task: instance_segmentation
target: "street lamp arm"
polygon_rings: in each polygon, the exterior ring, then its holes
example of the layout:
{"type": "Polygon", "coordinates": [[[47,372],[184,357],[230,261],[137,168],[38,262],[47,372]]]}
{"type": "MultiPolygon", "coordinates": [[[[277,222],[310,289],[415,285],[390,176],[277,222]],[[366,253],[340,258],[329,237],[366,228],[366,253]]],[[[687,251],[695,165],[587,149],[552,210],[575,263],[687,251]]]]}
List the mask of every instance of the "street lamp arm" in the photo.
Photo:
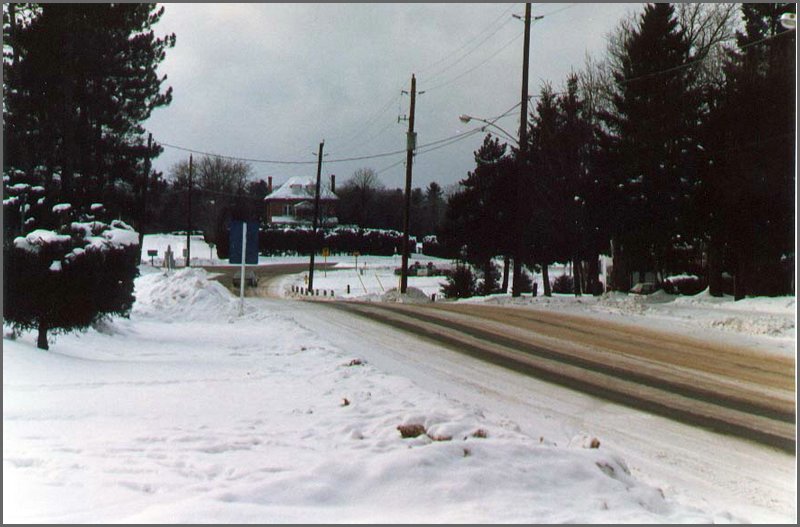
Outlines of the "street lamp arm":
{"type": "Polygon", "coordinates": [[[520,146],[519,141],[515,138],[509,133],[501,127],[493,122],[480,118],[464,114],[459,117],[462,122],[467,123],[472,120],[475,120],[484,123],[488,126],[494,127],[505,135],[505,138],[511,141],[518,147],[520,146]]]}

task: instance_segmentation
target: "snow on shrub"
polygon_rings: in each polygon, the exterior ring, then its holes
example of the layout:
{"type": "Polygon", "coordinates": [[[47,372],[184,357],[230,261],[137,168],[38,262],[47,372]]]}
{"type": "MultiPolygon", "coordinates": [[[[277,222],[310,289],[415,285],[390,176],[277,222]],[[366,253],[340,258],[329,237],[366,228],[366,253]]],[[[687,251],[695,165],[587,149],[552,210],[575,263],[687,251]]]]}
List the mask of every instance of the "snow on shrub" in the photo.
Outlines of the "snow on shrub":
{"type": "Polygon", "coordinates": [[[662,286],[665,292],[672,294],[689,295],[695,295],[703,291],[705,285],[699,277],[694,275],[683,274],[668,277],[664,279],[662,286]]]}
{"type": "Polygon", "coordinates": [[[128,316],[134,301],[133,282],[138,273],[138,234],[122,222],[118,222],[112,227],[96,221],[93,225],[82,225],[69,229],[69,234],[46,229],[37,229],[4,244],[4,268],[5,288],[4,319],[17,330],[38,330],[38,347],[48,349],[48,332],[59,333],[84,329],[112,314],[128,316]]]}

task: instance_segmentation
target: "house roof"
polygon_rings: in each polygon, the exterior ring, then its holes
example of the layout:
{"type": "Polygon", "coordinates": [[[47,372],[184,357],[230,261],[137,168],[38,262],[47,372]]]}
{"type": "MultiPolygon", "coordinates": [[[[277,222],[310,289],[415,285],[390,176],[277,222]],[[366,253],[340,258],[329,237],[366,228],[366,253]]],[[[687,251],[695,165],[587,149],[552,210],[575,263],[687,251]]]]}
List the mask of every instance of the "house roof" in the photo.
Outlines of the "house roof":
{"type": "MultiPolygon", "coordinates": [[[[264,198],[264,200],[274,200],[278,199],[285,200],[306,200],[315,198],[315,183],[311,178],[307,177],[296,176],[290,178],[276,190],[264,198]]],[[[327,186],[323,185],[320,194],[320,198],[324,200],[338,200],[338,198],[327,186]]]]}

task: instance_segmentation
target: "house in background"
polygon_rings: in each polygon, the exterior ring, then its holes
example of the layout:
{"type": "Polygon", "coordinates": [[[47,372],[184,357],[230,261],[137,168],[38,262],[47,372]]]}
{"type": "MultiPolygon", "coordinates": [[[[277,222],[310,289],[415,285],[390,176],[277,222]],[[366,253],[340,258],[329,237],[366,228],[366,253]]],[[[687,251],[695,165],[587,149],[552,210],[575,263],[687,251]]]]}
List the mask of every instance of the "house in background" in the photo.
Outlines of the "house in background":
{"type": "MultiPolygon", "coordinates": [[[[315,192],[316,185],[312,178],[295,176],[289,179],[276,190],[272,192],[272,178],[269,177],[269,193],[264,199],[266,207],[266,221],[271,224],[278,225],[312,225],[313,219],[315,192]]],[[[320,192],[320,211],[319,226],[334,226],[338,224],[336,209],[338,198],[335,193],[335,175],[330,175],[330,186],[323,185],[320,192]]]]}

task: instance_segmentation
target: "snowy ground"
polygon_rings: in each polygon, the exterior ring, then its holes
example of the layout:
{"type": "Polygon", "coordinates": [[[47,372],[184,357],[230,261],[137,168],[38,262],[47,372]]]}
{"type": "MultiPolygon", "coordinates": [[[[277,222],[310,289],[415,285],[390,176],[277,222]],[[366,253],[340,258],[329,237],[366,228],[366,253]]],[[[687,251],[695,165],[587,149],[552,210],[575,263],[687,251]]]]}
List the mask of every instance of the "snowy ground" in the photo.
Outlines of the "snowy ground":
{"type": "MultiPolygon", "coordinates": [[[[622,408],[482,364],[428,344],[409,344],[406,336],[311,304],[249,299],[244,318],[226,290],[199,270],[177,271],[169,279],[145,265],[137,286],[137,302],[131,320],[118,320],[80,335],[61,336],[48,354],[35,349],[33,335],[4,341],[4,465],[3,522],[742,522],[796,522],[796,458],[622,408]],[[397,425],[423,424],[428,434],[403,440],[397,425]],[[601,440],[599,449],[585,448],[595,436],[601,440]],[[472,436],[478,430],[486,431],[486,439],[472,436]],[[366,364],[349,366],[354,358],[366,364]]],[[[511,305],[523,309],[559,310],[752,345],[771,353],[795,354],[795,298],[718,300],[707,296],[674,297],[660,293],[646,297],[611,294],[599,298],[563,296],[511,299],[508,294],[467,300],[511,305]]],[[[315,274],[315,288],[336,290],[337,296],[377,301],[393,298],[387,291],[397,286],[400,257],[359,257],[333,257],[338,269],[315,274]]],[[[184,236],[147,235],[143,251],[158,249],[160,259],[168,244],[179,255],[185,244],[184,236]]],[[[438,293],[443,277],[410,277],[409,284],[426,297],[438,293]]],[[[193,264],[220,264],[199,236],[192,238],[193,264]]],[[[260,264],[306,262],[307,257],[261,258],[260,264]]],[[[283,291],[304,284],[304,273],[285,279],[283,291]]],[[[421,256],[410,260],[443,268],[450,262],[421,256]]]]}
{"type": "MultiPolygon", "coordinates": [[[[712,297],[706,292],[693,296],[671,295],[660,291],[651,295],[608,293],[598,297],[555,294],[551,297],[524,295],[519,298],[512,298],[509,293],[459,300],[465,303],[485,303],[510,306],[522,309],[539,309],[565,312],[675,332],[694,337],[708,338],[753,346],[766,352],[794,356],[796,349],[796,297],[750,298],[735,302],[731,296],[720,298],[712,297]]],[[[398,287],[399,277],[393,274],[400,258],[370,257],[365,265],[360,258],[358,273],[352,261],[340,261],[335,270],[315,273],[314,287],[321,290],[333,290],[338,298],[354,299],[365,301],[393,301],[397,297],[386,292],[398,287]]],[[[445,280],[442,276],[410,276],[408,285],[424,293],[417,301],[436,295],[436,301],[443,301],[440,289],[445,280]]],[[[279,289],[288,297],[292,286],[304,287],[307,272],[284,278],[279,289]]],[[[442,269],[451,265],[449,261],[427,257],[411,258],[411,262],[418,260],[423,268],[429,260],[442,269]]],[[[541,283],[541,274],[536,274],[533,279],[541,283]]],[[[562,268],[556,266],[556,273],[564,272],[562,268]]]]}
{"type": "MultiPolygon", "coordinates": [[[[419,351],[391,332],[370,332],[368,338],[331,321],[323,305],[248,299],[244,317],[238,317],[238,304],[220,284],[208,281],[203,270],[180,270],[168,276],[143,266],[144,275],[136,281],[137,302],[130,320],[120,319],[83,334],[60,336],[49,353],[35,349],[33,335],[3,341],[3,518],[5,522],[526,522],[685,522],[796,521],[795,484],[785,478],[792,457],[756,446],[744,448],[743,466],[757,458],[753,471],[780,466],[772,496],[749,496],[745,504],[735,492],[756,488],[738,465],[729,468],[743,479],[730,483],[709,479],[731,495],[714,497],[708,490],[709,480],[697,474],[650,471],[660,460],[627,459],[624,445],[600,435],[600,448],[587,448],[596,432],[574,427],[561,417],[573,411],[565,390],[528,382],[515,393],[522,399],[514,402],[507,393],[501,397],[474,382],[460,385],[463,398],[445,384],[436,386],[435,368],[457,371],[448,355],[432,355],[421,371],[408,364],[392,369],[393,350],[419,351]],[[428,433],[415,438],[402,439],[398,425],[422,425],[428,433]],[[524,422],[510,419],[503,407],[525,406],[524,422]],[[524,401],[528,389],[543,390],[533,406],[524,401]],[[672,480],[659,482],[653,475],[671,474],[672,480]],[[425,371],[418,379],[401,373],[425,371]],[[363,365],[350,365],[354,359],[367,359],[363,365]]],[[[568,395],[594,407],[593,414],[613,419],[610,408],[578,395],[568,395]]],[[[662,422],[626,413],[621,422],[662,422]]],[[[514,374],[490,369],[481,374],[505,379],[514,374]]],[[[677,461],[692,458],[675,447],[677,461]]],[[[462,363],[459,368],[488,368],[462,363]]]]}

